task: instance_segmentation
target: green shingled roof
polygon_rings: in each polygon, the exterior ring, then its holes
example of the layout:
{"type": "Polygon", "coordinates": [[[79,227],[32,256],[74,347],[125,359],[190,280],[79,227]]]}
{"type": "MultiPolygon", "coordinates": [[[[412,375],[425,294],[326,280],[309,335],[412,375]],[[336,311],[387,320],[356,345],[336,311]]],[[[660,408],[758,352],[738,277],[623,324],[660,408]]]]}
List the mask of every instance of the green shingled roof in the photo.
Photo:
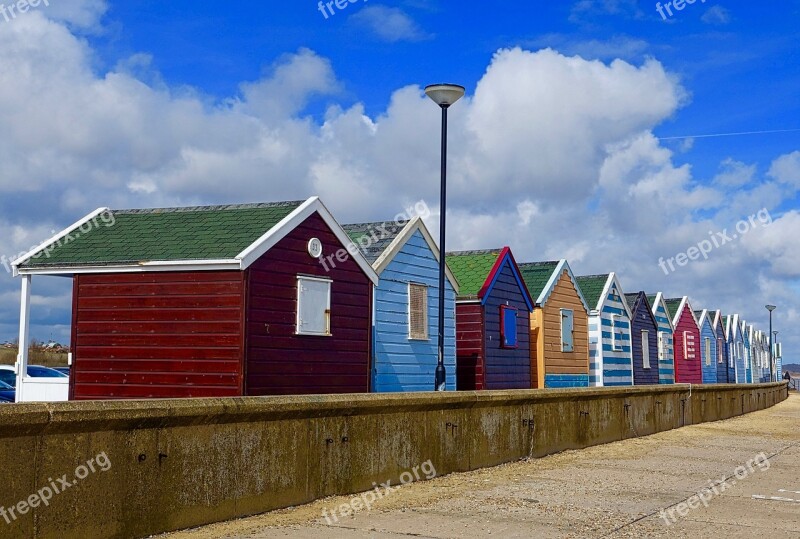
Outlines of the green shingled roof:
{"type": "Polygon", "coordinates": [[[446,262],[460,285],[459,297],[476,297],[489,275],[503,249],[490,250],[452,252],[446,253],[446,262]]]}
{"type": "Polygon", "coordinates": [[[374,264],[395,239],[405,228],[410,221],[383,221],[381,222],[375,222],[344,225],[343,227],[350,238],[358,247],[370,264],[374,264]]]}
{"type": "Polygon", "coordinates": [[[109,210],[83,226],[70,231],[68,235],[41,251],[19,267],[23,268],[72,267],[95,265],[120,265],[144,262],[163,261],[233,259],[301,205],[302,201],[257,204],[133,210],[109,210]]]}
{"type": "Polygon", "coordinates": [[[591,309],[597,308],[603,292],[608,281],[610,274],[601,274],[603,275],[580,276],[575,278],[583,296],[591,309]]]}
{"type": "Polygon", "coordinates": [[[674,319],[675,315],[676,315],[682,301],[682,298],[673,298],[669,299],[665,299],[665,303],[669,313],[670,317],[674,319]]]}
{"type": "Polygon", "coordinates": [[[519,264],[520,273],[528,288],[534,302],[537,301],[558,265],[560,261],[546,261],[544,262],[536,262],[519,264]]]}

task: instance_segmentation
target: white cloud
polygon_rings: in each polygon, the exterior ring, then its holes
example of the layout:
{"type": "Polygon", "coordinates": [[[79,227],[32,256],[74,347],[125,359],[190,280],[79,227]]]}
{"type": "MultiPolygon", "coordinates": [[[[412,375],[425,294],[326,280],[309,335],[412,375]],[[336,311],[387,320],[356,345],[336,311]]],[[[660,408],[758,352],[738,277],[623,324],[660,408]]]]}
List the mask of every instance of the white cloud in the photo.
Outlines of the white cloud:
{"type": "Polygon", "coordinates": [[[426,39],[430,36],[420,28],[418,24],[405,12],[401,8],[379,5],[371,5],[363,8],[352,16],[350,20],[357,27],[367,31],[379,39],[391,43],[403,41],[418,41],[426,39]]]}
{"type": "Polygon", "coordinates": [[[731,15],[729,10],[719,5],[712,6],[702,15],[701,20],[707,24],[722,25],[728,24],[731,20],[731,15]]]}
{"type": "Polygon", "coordinates": [[[775,179],[779,182],[800,190],[800,151],[796,151],[789,154],[781,156],[773,162],[769,171],[769,176],[775,179]]]}
{"type": "Polygon", "coordinates": [[[726,187],[741,187],[753,182],[757,168],[755,164],[750,165],[728,158],[720,164],[720,171],[714,179],[715,184],[726,187]]]}

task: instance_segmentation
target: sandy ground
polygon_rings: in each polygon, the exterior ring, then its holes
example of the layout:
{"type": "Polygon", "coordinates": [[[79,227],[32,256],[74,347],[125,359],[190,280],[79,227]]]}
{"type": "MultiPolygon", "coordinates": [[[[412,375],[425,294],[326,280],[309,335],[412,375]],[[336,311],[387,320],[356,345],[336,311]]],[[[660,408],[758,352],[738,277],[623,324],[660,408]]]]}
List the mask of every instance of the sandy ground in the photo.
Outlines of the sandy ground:
{"type": "Polygon", "coordinates": [[[159,537],[169,539],[248,538],[369,538],[378,537],[469,538],[700,537],[722,534],[728,539],[758,537],[773,539],[800,537],[800,394],[793,394],[790,399],[771,409],[730,420],[684,428],[659,434],[468,473],[454,474],[404,486],[376,502],[370,509],[328,523],[321,515],[349,502],[352,497],[327,498],[307,505],[159,537]],[[693,496],[708,486],[725,481],[704,493],[707,507],[693,496]],[[761,453],[770,459],[760,466],[751,463],[761,453]],[[695,508],[680,504],[688,500],[695,508]]]}

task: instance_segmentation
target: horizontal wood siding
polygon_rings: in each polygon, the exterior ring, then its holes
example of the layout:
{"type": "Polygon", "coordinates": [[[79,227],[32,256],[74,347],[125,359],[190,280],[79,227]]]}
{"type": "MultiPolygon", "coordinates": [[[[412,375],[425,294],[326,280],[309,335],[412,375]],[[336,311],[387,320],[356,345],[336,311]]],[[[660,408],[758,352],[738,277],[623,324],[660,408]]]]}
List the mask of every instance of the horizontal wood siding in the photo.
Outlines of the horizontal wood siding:
{"type": "Polygon", "coordinates": [[[524,291],[520,287],[510,264],[510,259],[506,259],[484,305],[485,388],[490,390],[509,389],[531,389],[530,338],[530,312],[525,301],[524,291]],[[517,348],[503,348],[500,329],[500,306],[509,306],[517,309],[517,348]]]}
{"type": "Polygon", "coordinates": [[[73,365],[71,380],[72,398],[76,400],[100,399],[233,396],[242,395],[243,276],[242,272],[164,272],[121,274],[78,275],[74,278],[73,365]]]}
{"type": "Polygon", "coordinates": [[[328,268],[309,255],[307,249],[309,240],[316,237],[323,244],[323,259],[344,247],[320,216],[315,212],[247,269],[246,395],[316,394],[362,392],[369,392],[369,365],[371,330],[371,303],[372,283],[354,260],[349,255],[344,263],[327,260],[328,268]],[[314,276],[331,279],[331,336],[296,335],[297,296],[297,275],[314,276]]]}
{"type": "Polygon", "coordinates": [[[586,375],[588,385],[589,365],[588,315],[576,289],[565,269],[559,277],[554,289],[543,308],[542,326],[540,330],[543,340],[543,345],[545,376],[552,374],[563,375],[570,375],[577,374],[586,375]],[[572,352],[563,352],[561,336],[561,309],[569,309],[574,311],[574,344],[572,352]]]}
{"type": "Polygon", "coordinates": [[[602,353],[602,386],[624,386],[633,385],[633,377],[631,357],[631,324],[625,307],[622,302],[626,300],[612,286],[612,290],[604,300],[601,315],[590,317],[589,321],[590,325],[599,324],[599,335],[596,330],[595,336],[599,338],[596,349],[602,353]],[[616,331],[620,338],[616,345],[612,333],[615,329],[612,325],[612,316],[616,325],[616,331]]]}
{"type": "Polygon", "coordinates": [[[632,313],[632,350],[634,373],[634,385],[659,385],[658,364],[658,328],[653,317],[643,294],[639,294],[632,313]],[[650,368],[644,368],[643,357],[643,347],[649,347],[650,368]],[[642,331],[648,331],[648,342],[642,342],[642,331]]]}
{"type": "Polygon", "coordinates": [[[702,383],[701,352],[700,347],[701,343],[700,332],[687,304],[684,308],[678,320],[674,336],[675,356],[675,379],[676,383],[693,383],[698,384],[702,383]],[[684,333],[694,338],[694,350],[689,350],[689,358],[685,359],[684,340],[684,333]]]}
{"type": "MultiPolygon", "coordinates": [[[[380,275],[380,283],[376,292],[376,309],[373,378],[372,390],[378,392],[423,391],[434,390],[435,369],[438,363],[438,280],[439,264],[420,231],[416,231],[380,275]],[[427,286],[428,339],[424,340],[410,340],[409,335],[409,302],[408,291],[410,282],[427,286]]],[[[446,386],[448,390],[456,390],[455,323],[455,293],[449,280],[445,278],[445,352],[446,386]]]]}
{"type": "Polygon", "coordinates": [[[717,377],[718,383],[735,383],[735,367],[731,361],[729,353],[729,346],[724,334],[724,329],[721,321],[719,321],[715,333],[718,344],[721,342],[721,352],[722,350],[723,363],[717,365],[717,377]]]}
{"type": "Polygon", "coordinates": [[[658,359],[659,367],[659,384],[675,384],[675,368],[674,363],[675,357],[675,337],[672,326],[663,301],[659,301],[654,307],[654,315],[658,324],[659,332],[663,334],[664,357],[658,359]]]}
{"type": "Polygon", "coordinates": [[[456,304],[456,329],[457,377],[457,390],[483,390],[484,386],[483,309],[479,302],[464,303],[460,302],[456,304]]]}
{"type": "Polygon", "coordinates": [[[702,366],[702,383],[707,384],[717,383],[717,372],[718,358],[716,336],[708,317],[706,317],[700,329],[700,346],[702,366]],[[706,361],[706,339],[710,339],[710,361],[706,361]]]}

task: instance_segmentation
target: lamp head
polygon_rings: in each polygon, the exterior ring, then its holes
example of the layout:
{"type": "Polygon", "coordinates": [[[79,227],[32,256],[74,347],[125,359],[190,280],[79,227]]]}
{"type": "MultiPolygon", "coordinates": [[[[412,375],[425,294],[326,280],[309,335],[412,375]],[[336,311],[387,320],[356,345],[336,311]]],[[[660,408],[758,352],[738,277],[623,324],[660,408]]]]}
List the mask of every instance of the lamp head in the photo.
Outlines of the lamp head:
{"type": "Polygon", "coordinates": [[[426,87],[425,90],[426,95],[441,107],[449,107],[459,100],[465,93],[465,89],[463,86],[451,84],[434,84],[426,87]]]}
{"type": "Polygon", "coordinates": [[[771,312],[777,308],[775,305],[766,305],[766,309],[771,312]]]}

